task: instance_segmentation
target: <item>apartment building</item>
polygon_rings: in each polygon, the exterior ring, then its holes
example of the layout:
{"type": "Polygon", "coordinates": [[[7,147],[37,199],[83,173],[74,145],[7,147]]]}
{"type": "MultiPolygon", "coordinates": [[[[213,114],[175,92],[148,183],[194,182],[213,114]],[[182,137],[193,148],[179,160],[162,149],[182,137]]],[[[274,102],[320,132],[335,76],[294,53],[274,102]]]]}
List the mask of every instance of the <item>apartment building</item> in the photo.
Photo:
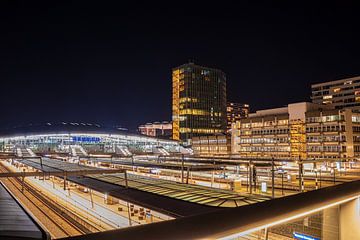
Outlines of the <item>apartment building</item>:
{"type": "Polygon", "coordinates": [[[303,102],[299,103],[290,104],[286,107],[259,111],[249,115],[248,119],[243,119],[233,124],[232,147],[232,154],[251,157],[270,157],[288,159],[305,159],[350,158],[360,156],[360,114],[352,111],[351,109],[335,109],[331,106],[322,105],[311,103],[303,102]]]}

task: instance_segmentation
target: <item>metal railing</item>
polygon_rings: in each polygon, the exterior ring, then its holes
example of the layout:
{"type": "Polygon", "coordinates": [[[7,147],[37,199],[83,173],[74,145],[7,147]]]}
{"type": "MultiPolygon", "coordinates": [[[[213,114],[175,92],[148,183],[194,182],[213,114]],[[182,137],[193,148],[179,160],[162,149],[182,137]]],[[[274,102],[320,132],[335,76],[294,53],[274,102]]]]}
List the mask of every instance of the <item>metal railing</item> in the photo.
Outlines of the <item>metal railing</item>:
{"type": "Polygon", "coordinates": [[[360,180],[325,188],[258,203],[241,207],[224,209],[204,214],[176,219],[157,223],[110,231],[69,238],[66,239],[100,239],[104,240],[113,239],[165,239],[229,239],[244,235],[262,229],[264,229],[284,223],[300,217],[315,213],[323,210],[352,200],[360,197],[360,180]]]}

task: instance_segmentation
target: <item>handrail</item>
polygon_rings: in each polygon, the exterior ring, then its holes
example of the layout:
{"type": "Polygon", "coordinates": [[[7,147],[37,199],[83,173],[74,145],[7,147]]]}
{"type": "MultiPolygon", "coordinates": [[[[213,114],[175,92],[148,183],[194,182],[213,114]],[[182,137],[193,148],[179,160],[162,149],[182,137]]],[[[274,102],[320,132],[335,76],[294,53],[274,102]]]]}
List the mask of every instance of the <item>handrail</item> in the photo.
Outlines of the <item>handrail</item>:
{"type": "Polygon", "coordinates": [[[320,211],[326,208],[340,204],[360,197],[360,180],[297,194],[236,208],[227,208],[212,212],[194,216],[180,218],[162,222],[109,231],[74,237],[66,238],[66,240],[74,240],[83,239],[87,240],[100,239],[104,240],[121,239],[156,239],[160,240],[173,239],[214,239],[234,237],[279,224],[304,216],[320,211]]]}

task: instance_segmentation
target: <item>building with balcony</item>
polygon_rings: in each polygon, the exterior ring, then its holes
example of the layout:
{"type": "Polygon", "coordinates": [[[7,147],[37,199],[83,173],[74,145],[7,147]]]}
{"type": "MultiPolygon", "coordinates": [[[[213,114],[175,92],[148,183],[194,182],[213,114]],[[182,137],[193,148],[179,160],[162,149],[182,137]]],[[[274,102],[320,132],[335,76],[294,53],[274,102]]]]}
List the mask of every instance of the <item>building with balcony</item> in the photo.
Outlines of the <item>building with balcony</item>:
{"type": "Polygon", "coordinates": [[[250,109],[248,104],[236,103],[232,102],[228,102],[227,105],[226,113],[227,117],[227,128],[228,132],[231,128],[233,122],[234,123],[239,120],[247,117],[249,113],[250,109]]]}
{"type": "Polygon", "coordinates": [[[172,104],[173,136],[173,140],[179,140],[184,143],[190,143],[192,137],[201,136],[212,135],[216,133],[222,133],[226,131],[226,75],[220,70],[196,65],[193,63],[189,63],[180,66],[173,69],[172,74],[172,104]]]}
{"type": "Polygon", "coordinates": [[[349,78],[338,80],[321,83],[311,85],[312,90],[312,94],[311,98],[313,103],[329,105],[333,105],[336,109],[349,108],[358,111],[360,110],[360,76],[349,78]]]}
{"type": "Polygon", "coordinates": [[[164,121],[165,122],[160,122],[148,123],[141,125],[138,128],[138,132],[139,130],[140,134],[154,137],[158,138],[169,139],[172,137],[172,124],[173,123],[164,121]]]}
{"type": "Polygon", "coordinates": [[[243,119],[233,124],[232,146],[232,154],[251,157],[269,157],[289,159],[306,159],[351,158],[360,156],[360,114],[352,111],[351,109],[335,109],[329,106],[304,102],[291,104],[286,107],[259,111],[249,115],[248,119],[243,119]]]}

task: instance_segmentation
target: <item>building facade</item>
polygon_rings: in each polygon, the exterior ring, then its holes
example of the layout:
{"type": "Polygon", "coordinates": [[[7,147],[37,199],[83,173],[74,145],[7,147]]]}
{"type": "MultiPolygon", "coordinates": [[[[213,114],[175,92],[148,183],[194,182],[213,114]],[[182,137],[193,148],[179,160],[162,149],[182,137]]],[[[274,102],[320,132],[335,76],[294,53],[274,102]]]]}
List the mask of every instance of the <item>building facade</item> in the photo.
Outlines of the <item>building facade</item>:
{"type": "Polygon", "coordinates": [[[234,123],[242,119],[248,117],[249,111],[250,111],[249,106],[248,104],[237,103],[231,102],[227,102],[227,107],[226,111],[227,115],[227,130],[230,130],[233,122],[234,123]]]}
{"type": "Polygon", "coordinates": [[[264,110],[249,115],[249,118],[240,120],[233,124],[232,147],[232,154],[251,157],[261,157],[291,159],[310,159],[347,158],[360,157],[360,114],[348,109],[335,109],[329,106],[322,106],[317,104],[307,103],[295,103],[283,108],[264,110]]]}
{"type": "Polygon", "coordinates": [[[173,140],[180,140],[181,142],[190,144],[191,138],[197,136],[205,136],[225,132],[226,128],[226,76],[221,70],[199,66],[192,63],[188,63],[180,66],[173,69],[172,74],[172,104],[173,136],[173,140]]]}
{"type": "Polygon", "coordinates": [[[143,135],[145,135],[159,138],[170,139],[172,135],[172,124],[173,123],[164,121],[165,122],[161,122],[147,123],[138,127],[138,131],[143,135]]]}
{"type": "Polygon", "coordinates": [[[346,108],[350,108],[357,111],[360,110],[360,76],[356,76],[358,77],[349,78],[333,81],[315,84],[311,86],[312,90],[312,94],[311,98],[313,103],[329,105],[333,106],[337,109],[346,108]]]}
{"type": "Polygon", "coordinates": [[[226,134],[216,134],[218,135],[205,136],[193,137],[192,140],[192,148],[194,152],[192,152],[196,155],[203,156],[226,155],[229,155],[231,152],[231,139],[230,135],[226,134]]]}

